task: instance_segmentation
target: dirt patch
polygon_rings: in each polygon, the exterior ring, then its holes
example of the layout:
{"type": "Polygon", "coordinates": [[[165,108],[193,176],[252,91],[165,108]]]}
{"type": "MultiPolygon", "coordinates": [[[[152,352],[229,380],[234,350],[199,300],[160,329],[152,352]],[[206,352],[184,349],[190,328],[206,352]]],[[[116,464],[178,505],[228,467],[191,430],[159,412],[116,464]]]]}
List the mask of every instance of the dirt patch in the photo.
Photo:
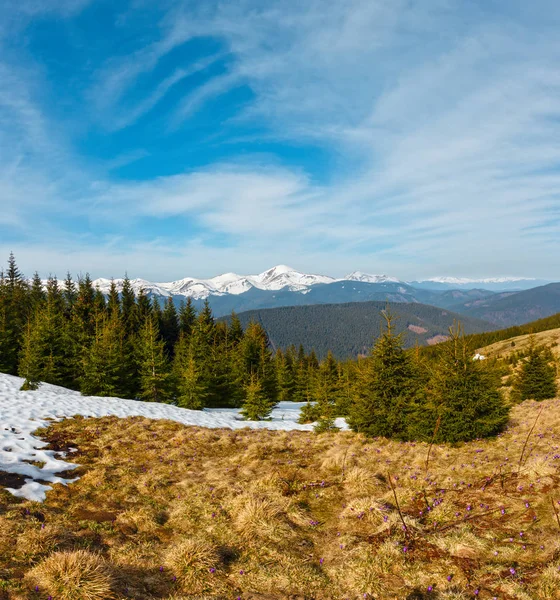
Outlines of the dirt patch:
{"type": "Polygon", "coordinates": [[[428,330],[425,328],[415,325],[409,324],[407,328],[411,331],[415,333],[421,335],[419,334],[427,333],[428,330]]]}
{"type": "Polygon", "coordinates": [[[449,337],[444,335],[436,335],[429,338],[426,340],[427,342],[430,346],[438,344],[446,341],[450,338],[449,337]]]}
{"type": "Polygon", "coordinates": [[[78,509],[73,512],[73,516],[79,520],[86,520],[93,521],[98,523],[107,522],[112,522],[117,518],[117,513],[112,512],[103,510],[96,511],[92,510],[78,509]]]}
{"type": "Polygon", "coordinates": [[[3,471],[0,471],[0,486],[5,487],[16,489],[20,489],[25,483],[28,477],[20,475],[15,473],[11,473],[3,471]]]}

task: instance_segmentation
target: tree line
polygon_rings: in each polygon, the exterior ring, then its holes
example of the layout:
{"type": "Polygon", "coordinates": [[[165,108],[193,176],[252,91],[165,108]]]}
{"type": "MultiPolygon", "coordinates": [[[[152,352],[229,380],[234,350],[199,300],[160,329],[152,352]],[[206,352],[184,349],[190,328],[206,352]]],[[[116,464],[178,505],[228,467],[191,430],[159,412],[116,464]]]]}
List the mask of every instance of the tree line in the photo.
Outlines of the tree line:
{"type": "MultiPolygon", "coordinates": [[[[107,296],[94,287],[88,274],[75,282],[69,274],[62,283],[51,276],[44,285],[37,273],[30,282],[22,275],[12,254],[5,273],[0,274],[0,371],[24,377],[23,389],[33,390],[43,381],[80,391],[83,395],[109,396],[170,403],[186,408],[224,407],[239,408],[246,419],[266,419],[279,401],[304,401],[300,421],[314,423],[317,432],[336,428],[336,417],[345,417],[351,428],[368,436],[383,436],[397,439],[458,442],[498,434],[507,424],[509,405],[501,390],[500,372],[491,361],[474,361],[471,347],[460,326],[450,329],[450,340],[438,346],[437,355],[404,349],[402,334],[395,333],[395,319],[389,310],[384,311],[385,329],[366,358],[338,362],[330,351],[320,362],[313,350],[306,354],[302,346],[272,352],[266,332],[260,323],[250,322],[244,328],[234,312],[228,322],[216,321],[207,300],[198,312],[189,298],[177,309],[169,297],[162,307],[157,298],[151,299],[141,290],[136,296],[127,277],[119,291],[113,281],[107,296]]],[[[556,393],[555,381],[542,385],[542,373],[553,374],[547,357],[536,347],[516,376],[528,384],[516,386],[518,398],[533,397],[535,384],[548,398],[556,393]],[[530,365],[533,358],[540,374],[530,365]]]]}

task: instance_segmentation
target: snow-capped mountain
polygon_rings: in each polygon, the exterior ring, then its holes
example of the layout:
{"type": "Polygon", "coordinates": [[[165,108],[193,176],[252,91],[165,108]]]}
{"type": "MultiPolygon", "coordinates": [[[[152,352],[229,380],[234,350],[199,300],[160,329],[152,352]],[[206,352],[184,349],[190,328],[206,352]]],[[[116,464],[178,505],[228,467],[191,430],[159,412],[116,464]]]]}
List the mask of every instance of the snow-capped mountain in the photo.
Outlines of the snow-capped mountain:
{"type": "MultiPolygon", "coordinates": [[[[307,295],[316,286],[345,282],[354,282],[368,286],[378,294],[404,294],[410,296],[407,301],[417,295],[416,301],[424,302],[432,299],[422,296],[422,291],[470,290],[476,288],[493,291],[527,290],[550,282],[543,280],[513,277],[502,277],[477,279],[454,277],[435,277],[420,281],[406,282],[385,274],[370,274],[355,270],[341,279],[323,275],[303,273],[285,265],[278,265],[257,275],[240,275],[232,272],[228,272],[209,279],[201,279],[189,277],[170,282],[151,282],[140,278],[131,280],[131,286],[137,295],[142,288],[147,295],[163,298],[172,297],[179,299],[189,297],[198,302],[210,297],[240,296],[250,291],[277,292],[282,294],[293,293],[297,296],[307,295]]],[[[102,293],[109,294],[111,279],[100,278],[93,281],[94,287],[98,287],[102,293]]],[[[118,292],[122,291],[123,279],[114,279],[118,292]]],[[[326,292],[321,295],[329,296],[326,292]]]]}
{"type": "MultiPolygon", "coordinates": [[[[131,285],[137,294],[142,288],[148,294],[165,297],[172,296],[179,296],[190,297],[196,300],[204,299],[210,296],[239,295],[253,288],[266,291],[283,290],[297,292],[307,292],[311,286],[318,284],[327,284],[336,281],[333,277],[302,273],[285,265],[279,265],[256,275],[240,275],[233,273],[227,273],[208,279],[186,278],[166,283],[152,283],[142,279],[131,280],[131,285]]],[[[98,287],[104,293],[108,293],[112,281],[101,277],[93,282],[94,287],[98,287]]],[[[114,279],[118,291],[122,290],[123,279],[114,279]]]]}
{"type": "Polygon", "coordinates": [[[474,279],[468,278],[446,277],[434,277],[425,281],[429,281],[454,285],[466,285],[490,283],[508,283],[524,281],[535,281],[534,278],[505,277],[474,279]]]}
{"type": "Polygon", "coordinates": [[[357,281],[369,283],[402,283],[399,279],[385,275],[373,275],[361,272],[362,271],[354,271],[348,275],[343,279],[351,281],[357,281]]]}

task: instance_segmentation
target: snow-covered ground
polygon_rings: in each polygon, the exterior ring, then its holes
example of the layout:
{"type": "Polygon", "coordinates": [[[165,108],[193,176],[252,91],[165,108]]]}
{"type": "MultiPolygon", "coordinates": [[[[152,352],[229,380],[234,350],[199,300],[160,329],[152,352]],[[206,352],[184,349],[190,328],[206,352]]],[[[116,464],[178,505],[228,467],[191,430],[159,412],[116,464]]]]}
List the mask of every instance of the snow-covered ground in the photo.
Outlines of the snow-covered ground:
{"type": "MultiPolygon", "coordinates": [[[[185,424],[213,428],[262,428],[276,430],[311,430],[313,425],[300,425],[297,421],[302,404],[282,402],[273,412],[271,420],[256,422],[243,420],[237,409],[209,409],[202,411],[195,411],[164,404],[114,398],[85,397],[74,391],[44,383],[37,391],[19,391],[24,379],[0,373],[0,471],[26,476],[25,484],[19,489],[6,488],[14,495],[37,501],[44,501],[46,492],[52,487],[37,481],[68,483],[76,480],[63,479],[56,474],[78,466],[55,457],[56,452],[43,449],[47,444],[31,434],[37,429],[49,424],[49,420],[59,420],[76,415],[87,417],[115,416],[119,417],[140,416],[156,419],[166,419],[185,424]],[[46,463],[39,468],[24,461],[37,461],[46,463]]],[[[337,426],[346,428],[344,419],[337,419],[337,426]]]]}

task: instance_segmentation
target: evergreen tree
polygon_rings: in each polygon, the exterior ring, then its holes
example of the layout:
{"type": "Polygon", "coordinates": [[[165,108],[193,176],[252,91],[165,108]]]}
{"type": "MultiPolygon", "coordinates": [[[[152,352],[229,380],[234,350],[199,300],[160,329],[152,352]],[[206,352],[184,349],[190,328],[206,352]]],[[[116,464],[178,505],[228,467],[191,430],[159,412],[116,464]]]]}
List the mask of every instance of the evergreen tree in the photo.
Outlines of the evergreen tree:
{"type": "Polygon", "coordinates": [[[96,324],[94,310],[94,303],[95,291],[88,273],[86,276],[78,280],[78,290],[76,299],[73,308],[72,319],[73,317],[74,327],[80,340],[81,345],[87,345],[88,341],[93,337],[96,324]]]}
{"type": "Polygon", "coordinates": [[[231,313],[229,328],[228,333],[231,344],[235,347],[242,339],[244,334],[242,325],[240,320],[234,310],[231,313]]]}
{"type": "Polygon", "coordinates": [[[320,366],[315,381],[313,392],[313,396],[318,415],[315,431],[320,432],[330,431],[338,429],[335,425],[335,420],[337,409],[337,401],[340,394],[338,364],[329,350],[327,357],[320,366]]]}
{"type": "Polygon", "coordinates": [[[179,316],[179,329],[182,334],[188,337],[191,333],[195,324],[197,315],[194,307],[192,302],[192,298],[188,296],[186,303],[182,302],[180,307],[179,316]]]}
{"type": "Polygon", "coordinates": [[[82,373],[80,379],[80,390],[83,395],[119,397],[125,395],[124,390],[126,386],[125,375],[123,368],[123,330],[120,320],[114,316],[109,318],[103,314],[97,314],[95,322],[95,331],[91,345],[83,350],[82,367],[82,373]]]}
{"type": "Polygon", "coordinates": [[[271,412],[275,405],[275,401],[272,401],[264,389],[262,383],[256,373],[254,372],[244,386],[244,394],[245,398],[242,406],[241,413],[245,419],[255,421],[264,420],[270,417],[271,412]]]}
{"type": "Polygon", "coordinates": [[[553,363],[554,359],[550,350],[542,346],[538,346],[534,336],[531,336],[530,343],[526,359],[522,363],[514,378],[512,396],[514,400],[519,402],[530,399],[539,401],[556,397],[557,391],[556,374],[556,370],[553,363]]]}
{"type": "Polygon", "coordinates": [[[142,328],[145,323],[152,314],[152,306],[151,302],[149,298],[146,294],[144,289],[142,287],[138,293],[137,302],[137,311],[136,309],[137,317],[137,332],[142,328]]]}
{"type": "Polygon", "coordinates": [[[154,296],[151,303],[151,319],[156,327],[158,332],[161,337],[162,334],[162,310],[160,302],[158,298],[154,296]]]}
{"type": "Polygon", "coordinates": [[[162,402],[170,401],[172,394],[172,379],[163,341],[162,341],[156,324],[152,318],[148,318],[139,333],[137,344],[137,357],[140,380],[140,398],[145,401],[162,402]]]}
{"type": "Polygon", "coordinates": [[[270,400],[273,404],[277,403],[278,394],[277,379],[271,352],[268,346],[268,338],[265,331],[260,324],[251,322],[245,331],[244,336],[239,348],[244,374],[244,379],[246,386],[256,376],[263,392],[270,400]]]}
{"type": "Polygon", "coordinates": [[[165,346],[167,356],[171,358],[173,357],[174,348],[179,336],[179,325],[177,312],[172,297],[168,297],[162,315],[161,327],[162,331],[162,336],[165,346]]]}
{"type": "Polygon", "coordinates": [[[123,281],[121,295],[121,311],[123,324],[125,332],[125,338],[130,339],[138,330],[138,314],[135,295],[130,280],[127,275],[126,275],[123,281]]]}
{"type": "Polygon", "coordinates": [[[208,380],[201,368],[197,363],[195,355],[189,343],[186,335],[182,333],[176,347],[173,369],[175,378],[177,393],[177,405],[181,407],[196,410],[200,410],[204,408],[210,395],[210,385],[208,380]]]}
{"type": "Polygon", "coordinates": [[[473,360],[473,352],[460,326],[450,327],[449,340],[439,346],[439,358],[434,367],[426,389],[425,400],[410,420],[410,437],[429,441],[457,443],[495,435],[503,430],[507,422],[509,410],[504,403],[499,387],[501,383],[499,376],[491,366],[484,361],[473,360]]]}
{"type": "Polygon", "coordinates": [[[66,308],[66,315],[69,317],[72,311],[74,305],[77,299],[77,292],[76,287],[69,271],[64,282],[64,287],[63,294],[65,302],[66,308]]]}
{"type": "Polygon", "coordinates": [[[0,370],[15,375],[18,369],[19,355],[24,331],[27,323],[29,311],[29,289],[26,281],[17,266],[13,253],[10,253],[7,272],[3,277],[0,286],[0,370]]]}
{"type": "Polygon", "coordinates": [[[107,308],[107,304],[105,298],[105,297],[99,287],[97,286],[94,293],[93,305],[94,315],[98,316],[105,314],[107,308]]]}
{"type": "Polygon", "coordinates": [[[310,398],[307,403],[300,412],[299,423],[309,423],[317,421],[315,429],[318,432],[332,431],[338,428],[335,425],[335,419],[337,415],[337,402],[340,392],[338,365],[330,350],[326,358],[321,364],[313,381],[310,398]]]}
{"type": "Polygon", "coordinates": [[[293,358],[289,350],[285,353],[280,349],[278,349],[275,356],[275,365],[278,381],[278,401],[293,401],[294,399],[296,383],[295,376],[293,358]]]}
{"type": "Polygon", "coordinates": [[[37,390],[41,382],[41,348],[37,343],[34,329],[29,319],[23,339],[19,369],[19,375],[25,379],[21,387],[22,391],[37,390]]]}
{"type": "Polygon", "coordinates": [[[121,308],[120,305],[120,299],[118,290],[114,279],[111,279],[110,289],[107,301],[107,309],[109,317],[119,317],[121,308]]]}
{"type": "Polygon", "coordinates": [[[352,430],[372,436],[394,437],[403,440],[407,435],[407,418],[414,406],[417,393],[416,377],[410,357],[403,349],[402,335],[394,335],[394,317],[387,309],[384,314],[386,322],[386,329],[375,345],[369,358],[358,373],[360,377],[356,387],[356,398],[349,411],[348,422],[352,430]]]}
{"type": "Polygon", "coordinates": [[[31,311],[42,305],[46,298],[46,295],[44,290],[42,281],[38,273],[36,271],[33,277],[31,286],[30,291],[30,305],[31,311]]]}

